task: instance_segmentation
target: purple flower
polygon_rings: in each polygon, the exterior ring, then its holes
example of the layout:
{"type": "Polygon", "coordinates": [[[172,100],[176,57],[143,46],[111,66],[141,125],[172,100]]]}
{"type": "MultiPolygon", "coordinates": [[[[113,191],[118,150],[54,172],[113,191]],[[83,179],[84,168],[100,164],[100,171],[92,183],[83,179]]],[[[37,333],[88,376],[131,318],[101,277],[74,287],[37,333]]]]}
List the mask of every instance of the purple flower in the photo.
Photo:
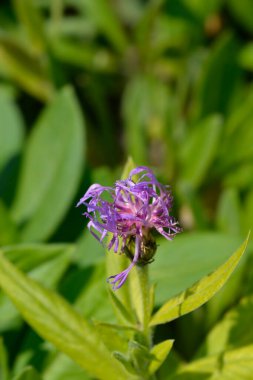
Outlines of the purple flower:
{"type": "Polygon", "coordinates": [[[129,177],[125,180],[120,180],[116,182],[114,187],[105,187],[98,184],[91,185],[86,193],[80,200],[77,206],[82,204],[86,205],[88,211],[83,214],[89,219],[88,227],[93,236],[102,243],[107,239],[107,247],[109,250],[113,249],[115,253],[124,253],[131,258],[132,262],[127,269],[120,273],[109,277],[108,282],[113,285],[114,290],[120,288],[126,280],[131,269],[137,264],[145,264],[151,261],[156,249],[156,245],[151,232],[155,230],[170,241],[181,230],[176,220],[169,214],[173,200],[168,186],[164,186],[158,182],[151,169],[141,166],[131,170],[129,177]],[[133,245],[134,249],[130,250],[133,245]]]}

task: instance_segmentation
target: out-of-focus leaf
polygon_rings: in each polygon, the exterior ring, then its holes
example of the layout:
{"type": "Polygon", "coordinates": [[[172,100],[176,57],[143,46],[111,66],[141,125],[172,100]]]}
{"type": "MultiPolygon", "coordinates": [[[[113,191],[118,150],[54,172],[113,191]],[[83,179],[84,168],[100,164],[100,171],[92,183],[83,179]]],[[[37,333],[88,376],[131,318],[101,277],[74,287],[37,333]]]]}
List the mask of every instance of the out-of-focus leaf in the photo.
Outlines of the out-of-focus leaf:
{"type": "Polygon", "coordinates": [[[236,250],[241,241],[241,237],[234,237],[217,233],[207,232],[189,234],[185,233],[178,236],[171,242],[164,240],[160,240],[154,262],[149,266],[150,271],[151,283],[156,283],[156,304],[159,305],[176,295],[184,291],[205,276],[212,272],[229,258],[232,252],[236,250]]]}
{"type": "Polygon", "coordinates": [[[44,339],[48,340],[52,343],[61,351],[65,353],[81,366],[95,376],[101,379],[108,379],[108,375],[111,379],[131,379],[117,361],[112,358],[107,349],[102,343],[99,336],[94,328],[77,313],[75,312],[65,300],[56,294],[44,288],[34,281],[28,278],[1,255],[0,258],[0,282],[1,286],[11,299],[26,320],[44,339]]]}
{"type": "Polygon", "coordinates": [[[64,216],[75,193],[82,173],[83,162],[84,132],[84,128],[81,113],[75,96],[70,88],[65,88],[46,109],[35,126],[29,139],[25,153],[17,195],[15,203],[13,207],[13,216],[17,222],[26,222],[21,234],[23,241],[36,241],[43,240],[52,234],[64,216]]]}
{"type": "MultiPolygon", "coordinates": [[[[73,37],[90,38],[94,38],[96,29],[94,25],[91,21],[84,18],[85,17],[72,16],[68,15],[68,17],[57,19],[56,23],[54,18],[47,21],[46,27],[51,36],[56,37],[54,36],[68,37],[72,36],[73,37]]],[[[55,0],[55,5],[57,2],[55,0]]]]}
{"type": "Polygon", "coordinates": [[[29,38],[29,43],[32,47],[32,49],[36,49],[38,53],[42,53],[45,48],[46,43],[42,17],[39,12],[39,8],[35,4],[35,0],[14,0],[13,2],[16,13],[21,22],[23,27],[24,27],[29,38]]]}
{"type": "Polygon", "coordinates": [[[127,44],[127,39],[124,31],[112,6],[108,1],[104,0],[91,1],[89,0],[81,0],[79,3],[79,7],[83,10],[94,23],[100,31],[104,33],[104,35],[108,37],[109,41],[113,44],[115,48],[121,52],[126,48],[127,44]]]}
{"type": "MultiPolygon", "coordinates": [[[[253,43],[249,43],[245,46],[244,46],[240,53],[239,58],[240,63],[242,66],[244,68],[251,71],[253,70],[253,43]]],[[[252,30],[253,28],[253,23],[252,25],[252,30]]]]}
{"type": "MultiPolygon", "coordinates": [[[[126,143],[128,151],[137,162],[145,162],[147,159],[147,145],[151,142],[164,143],[164,136],[167,125],[166,117],[170,105],[169,102],[170,99],[168,87],[151,75],[140,75],[135,77],[129,82],[127,87],[123,96],[123,106],[122,110],[125,124],[126,134],[126,143]]],[[[158,151],[156,149],[156,160],[159,161],[158,151]]]]}
{"type": "Polygon", "coordinates": [[[193,129],[190,135],[186,138],[185,143],[182,148],[181,156],[182,172],[181,176],[183,182],[195,188],[202,184],[203,180],[207,174],[207,172],[217,152],[220,140],[222,129],[222,118],[217,115],[212,115],[205,119],[193,129]]]}
{"type": "Polygon", "coordinates": [[[0,246],[11,244],[17,241],[18,239],[18,233],[17,228],[15,224],[11,218],[9,213],[4,204],[0,198],[0,246]]]}
{"type": "Polygon", "coordinates": [[[154,51],[157,54],[162,52],[169,48],[172,49],[172,48],[177,49],[181,51],[191,44],[190,43],[195,33],[192,23],[188,22],[182,19],[170,17],[163,15],[156,18],[154,28],[152,35],[152,45],[151,54],[154,54],[154,51]]]}
{"type": "Polygon", "coordinates": [[[253,190],[250,190],[250,191],[247,195],[245,202],[244,210],[243,211],[244,229],[247,228],[251,229],[252,227],[253,229],[253,190]]]}
{"type": "Polygon", "coordinates": [[[232,170],[227,173],[224,179],[224,185],[227,187],[234,187],[239,189],[240,190],[244,190],[248,188],[253,187],[253,162],[246,162],[236,167],[234,165],[233,170],[232,170]]]}
{"type": "Polygon", "coordinates": [[[0,131],[0,172],[6,163],[19,153],[23,144],[24,134],[24,124],[21,113],[18,108],[12,100],[6,96],[0,93],[0,112],[1,116],[0,131]]]}
{"type": "Polygon", "coordinates": [[[242,300],[239,305],[228,312],[225,316],[222,321],[217,324],[211,331],[208,335],[203,345],[199,351],[196,357],[201,357],[215,355],[219,355],[225,351],[245,346],[251,344],[253,340],[253,331],[251,327],[252,320],[253,304],[253,297],[251,296],[242,300]]]}
{"type": "Polygon", "coordinates": [[[106,287],[106,273],[104,263],[102,263],[94,267],[91,276],[88,281],[85,285],[75,301],[75,306],[79,313],[85,316],[85,318],[90,319],[99,320],[103,322],[115,322],[115,318],[112,307],[109,301],[109,296],[106,287]]]}
{"type": "Polygon", "coordinates": [[[91,377],[90,377],[76,364],[69,358],[65,355],[63,354],[59,354],[56,360],[55,360],[48,366],[43,374],[43,380],[91,380],[91,377]]]}
{"type": "Polygon", "coordinates": [[[175,319],[196,309],[209,300],[225,283],[236,267],[247,246],[248,238],[247,238],[238,250],[222,265],[218,269],[202,279],[186,290],[177,296],[171,299],[160,308],[155,314],[151,320],[151,325],[155,325],[168,322],[175,319]]]}
{"type": "Polygon", "coordinates": [[[14,380],[42,380],[41,376],[38,373],[34,368],[29,366],[23,369],[20,374],[16,375],[13,379],[14,380]]]}
{"type": "Polygon", "coordinates": [[[238,43],[233,36],[225,34],[220,37],[213,49],[211,49],[210,54],[205,64],[204,64],[202,73],[200,77],[200,84],[196,96],[196,101],[194,110],[195,114],[199,119],[213,113],[227,113],[231,99],[237,86],[241,76],[241,72],[237,62],[238,47],[238,43]]]}
{"type": "Polygon", "coordinates": [[[213,0],[206,2],[201,1],[203,0],[183,0],[183,3],[190,9],[192,13],[198,17],[202,18],[206,18],[207,16],[211,15],[219,10],[223,4],[223,0],[213,0]]]}
{"type": "Polygon", "coordinates": [[[11,39],[7,36],[0,34],[0,63],[5,72],[21,86],[26,91],[43,101],[48,101],[53,97],[54,91],[53,84],[48,80],[47,69],[39,62],[37,58],[31,55],[31,53],[24,49],[24,47],[18,44],[16,40],[11,39]]]}
{"type": "Polygon", "coordinates": [[[253,31],[253,21],[251,16],[253,11],[253,4],[251,0],[243,0],[239,3],[238,1],[234,0],[227,0],[226,3],[234,18],[239,22],[242,27],[243,28],[252,33],[253,31]]]}
{"type": "MultiPolygon", "coordinates": [[[[66,269],[69,263],[72,250],[72,248],[64,245],[46,246],[25,246],[15,246],[4,249],[5,255],[21,269],[27,272],[35,279],[44,285],[53,289],[55,288],[66,269]]],[[[0,306],[1,310],[0,317],[0,331],[4,331],[9,330],[18,326],[21,324],[19,314],[16,309],[7,297],[1,291],[0,296],[0,306]]]]}
{"type": "Polygon", "coordinates": [[[151,351],[151,354],[154,355],[154,358],[150,364],[149,369],[149,373],[152,374],[156,372],[163,363],[169,353],[172,348],[174,340],[166,340],[154,346],[151,351]]]}
{"type": "Polygon", "coordinates": [[[9,380],[9,372],[8,363],[7,354],[3,341],[3,340],[0,336],[0,379],[3,380],[9,380]]]}
{"type": "Polygon", "coordinates": [[[240,212],[241,206],[238,192],[234,188],[230,188],[224,190],[221,195],[219,201],[216,214],[216,222],[217,226],[221,232],[227,233],[233,235],[240,234],[241,230],[240,217],[241,219],[240,212]]]}
{"type": "Polygon", "coordinates": [[[194,361],[188,365],[182,366],[180,370],[175,374],[168,378],[171,380],[202,380],[206,379],[215,380],[240,380],[244,379],[247,380],[251,380],[252,376],[253,366],[253,345],[249,345],[232,351],[225,352],[220,356],[212,356],[202,359],[194,361]]]}
{"type": "Polygon", "coordinates": [[[84,231],[81,236],[78,240],[76,246],[76,248],[73,254],[73,261],[77,263],[82,268],[94,265],[103,262],[105,259],[105,251],[101,244],[88,232],[90,231],[84,231]]]}
{"type": "Polygon", "coordinates": [[[84,45],[79,43],[73,43],[73,41],[61,38],[53,38],[50,42],[53,51],[56,57],[62,61],[75,66],[84,68],[89,70],[93,70],[109,72],[115,70],[115,60],[112,54],[107,50],[102,48],[84,45]]]}

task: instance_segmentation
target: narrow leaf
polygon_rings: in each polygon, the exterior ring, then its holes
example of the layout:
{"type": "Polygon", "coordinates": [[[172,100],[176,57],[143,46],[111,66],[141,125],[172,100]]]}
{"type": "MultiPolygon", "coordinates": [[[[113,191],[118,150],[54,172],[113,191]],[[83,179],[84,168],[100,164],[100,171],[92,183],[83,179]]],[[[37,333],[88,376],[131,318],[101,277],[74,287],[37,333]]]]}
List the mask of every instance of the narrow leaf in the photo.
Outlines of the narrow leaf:
{"type": "Polygon", "coordinates": [[[0,256],[0,285],[13,302],[24,318],[34,329],[41,336],[55,345],[58,349],[66,354],[70,357],[83,368],[96,377],[106,380],[108,378],[117,380],[122,379],[129,379],[128,375],[117,361],[113,359],[110,353],[101,341],[100,337],[95,328],[81,317],[65,300],[56,294],[44,288],[36,282],[27,277],[4,258],[2,254],[0,256]]]}
{"type": "Polygon", "coordinates": [[[217,380],[252,380],[253,364],[253,345],[249,345],[238,349],[226,352],[220,356],[211,356],[198,360],[194,361],[188,365],[182,366],[178,372],[170,377],[170,380],[192,380],[198,379],[202,380],[206,379],[217,380]]]}
{"type": "Polygon", "coordinates": [[[23,143],[24,133],[24,124],[21,113],[18,108],[13,101],[6,96],[0,95],[0,112],[1,116],[0,131],[0,171],[4,166],[11,159],[20,152],[23,143]]]}
{"type": "Polygon", "coordinates": [[[29,367],[24,368],[20,373],[13,378],[13,380],[42,380],[41,376],[38,373],[34,368],[29,366],[29,367]]]}
{"type": "Polygon", "coordinates": [[[7,354],[3,341],[3,340],[0,336],[0,379],[3,380],[9,380],[9,372],[8,363],[7,354]]]}
{"type": "Polygon", "coordinates": [[[151,353],[152,354],[154,355],[154,358],[150,364],[149,369],[149,373],[151,374],[155,373],[158,369],[163,363],[170,351],[173,345],[174,341],[175,340],[166,340],[161,343],[156,345],[152,348],[151,353]]]}
{"type": "Polygon", "coordinates": [[[52,99],[54,92],[54,87],[48,78],[48,74],[45,69],[44,65],[28,50],[16,40],[4,35],[0,34],[0,62],[1,66],[8,76],[15,81],[26,91],[41,100],[46,101],[52,99]]]}
{"type": "Polygon", "coordinates": [[[84,12],[88,14],[89,19],[96,25],[99,30],[103,32],[105,36],[107,36],[110,41],[120,52],[126,48],[127,44],[127,40],[126,35],[118,18],[114,11],[114,7],[106,0],[99,0],[95,1],[85,0],[81,0],[79,3],[80,8],[82,8],[84,12]]]}
{"type": "Polygon", "coordinates": [[[84,127],[80,109],[72,90],[69,88],[64,88],[42,114],[34,128],[29,139],[25,153],[17,195],[15,203],[13,207],[13,215],[16,221],[21,223],[26,222],[22,234],[22,241],[36,241],[43,240],[52,234],[61,221],[74,197],[82,173],[83,163],[83,159],[84,127]]]}
{"type": "Polygon", "coordinates": [[[153,317],[151,321],[151,325],[155,325],[165,323],[173,320],[198,308],[210,299],[225,283],[236,267],[247,246],[249,235],[247,238],[238,250],[222,265],[215,271],[208,276],[203,278],[185,291],[173,298],[163,305],[153,317]]]}

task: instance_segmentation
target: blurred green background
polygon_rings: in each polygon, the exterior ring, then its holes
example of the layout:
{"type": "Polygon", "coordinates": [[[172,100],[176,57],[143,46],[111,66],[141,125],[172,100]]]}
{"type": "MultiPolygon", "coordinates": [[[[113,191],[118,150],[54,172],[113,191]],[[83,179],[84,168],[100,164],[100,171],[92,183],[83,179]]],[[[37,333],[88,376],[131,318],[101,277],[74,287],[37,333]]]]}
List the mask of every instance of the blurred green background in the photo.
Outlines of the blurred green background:
{"type": "MultiPolygon", "coordinates": [[[[85,222],[75,205],[88,186],[95,182],[110,185],[119,177],[127,157],[132,156],[136,164],[152,166],[161,181],[172,186],[174,197],[174,212],[185,232],[169,246],[161,240],[157,258],[151,269],[151,279],[157,283],[157,305],[214,269],[227,258],[251,228],[253,216],[253,90],[252,83],[253,61],[253,1],[247,0],[113,0],[2,0],[0,6],[0,244],[10,259],[44,285],[58,290],[86,316],[111,321],[112,312],[106,301],[104,258],[103,250],[84,229],[85,222]]],[[[225,289],[205,307],[169,326],[158,329],[156,339],[166,335],[176,337],[176,349],[182,360],[203,354],[200,348],[203,339],[228,308],[235,305],[243,297],[251,295],[253,290],[251,243],[246,258],[225,289]]],[[[57,356],[52,347],[39,339],[22,321],[5,296],[0,293],[0,329],[9,357],[10,373],[16,374],[29,363],[43,373],[45,380],[64,379],[57,369],[57,356]]],[[[253,343],[253,337],[246,332],[250,324],[245,323],[242,342],[253,343]]],[[[86,378],[76,372],[65,379],[77,380],[86,378]]],[[[166,379],[166,371],[161,378],[166,379]]]]}

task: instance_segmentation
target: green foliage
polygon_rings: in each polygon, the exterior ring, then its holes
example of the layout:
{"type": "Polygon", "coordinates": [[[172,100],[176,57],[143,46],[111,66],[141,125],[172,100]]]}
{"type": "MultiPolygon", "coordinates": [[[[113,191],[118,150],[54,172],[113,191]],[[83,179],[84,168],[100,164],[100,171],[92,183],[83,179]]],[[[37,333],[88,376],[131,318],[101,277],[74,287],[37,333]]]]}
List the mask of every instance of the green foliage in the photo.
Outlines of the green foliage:
{"type": "Polygon", "coordinates": [[[252,379],[252,257],[253,244],[250,237],[247,252],[238,263],[247,243],[238,248],[252,226],[253,214],[253,98],[252,82],[253,54],[252,0],[170,0],[115,0],[14,0],[0,2],[0,244],[2,250],[0,269],[0,378],[4,380],[83,380],[115,378],[160,380],[252,379]],[[107,252],[84,228],[80,209],[74,209],[78,199],[93,182],[111,186],[121,175],[122,164],[130,155],[121,178],[126,178],[131,169],[139,164],[151,166],[162,183],[171,185],[175,203],[172,212],[184,230],[172,243],[158,237],[158,247],[154,262],[144,268],[134,268],[124,286],[115,293],[106,287],[105,278],[124,270],[130,261],[125,256],[107,252]]]}

